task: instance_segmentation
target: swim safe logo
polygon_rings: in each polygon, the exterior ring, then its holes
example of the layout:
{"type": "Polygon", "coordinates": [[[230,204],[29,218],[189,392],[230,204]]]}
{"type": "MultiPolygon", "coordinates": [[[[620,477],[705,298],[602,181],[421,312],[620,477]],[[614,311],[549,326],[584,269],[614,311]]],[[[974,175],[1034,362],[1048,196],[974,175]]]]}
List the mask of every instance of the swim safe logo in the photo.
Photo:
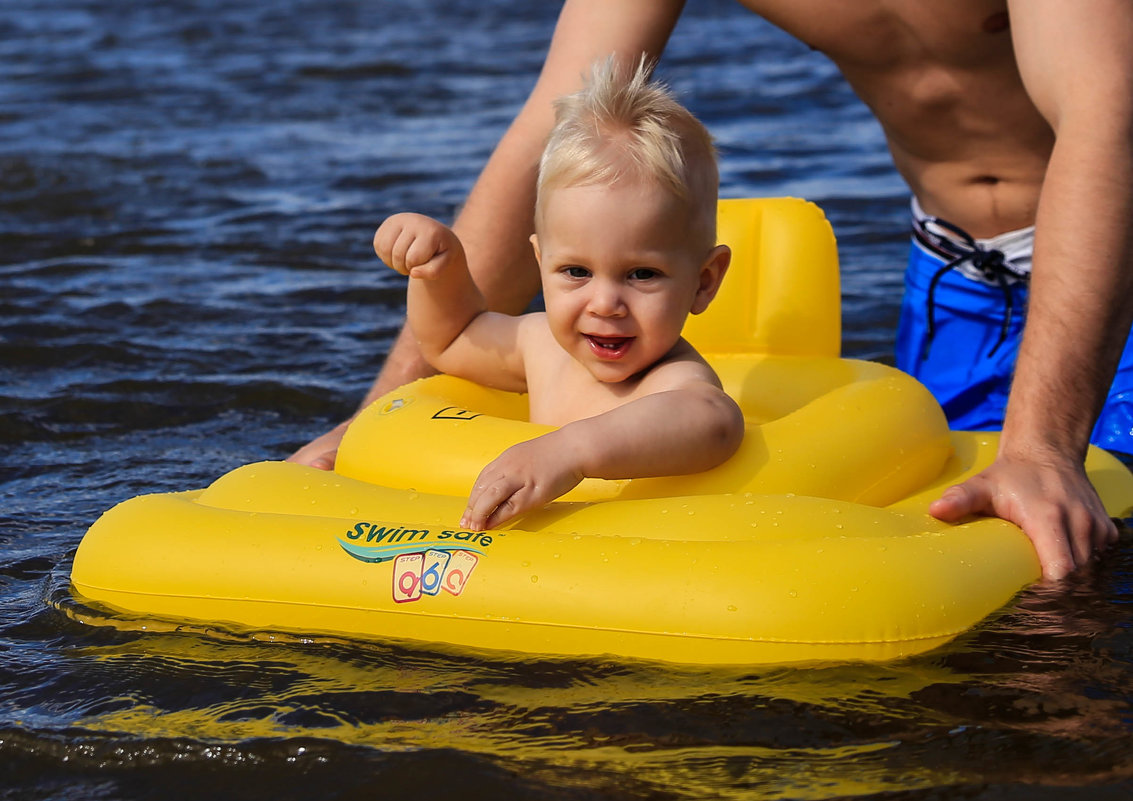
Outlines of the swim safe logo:
{"type": "Polygon", "coordinates": [[[393,562],[393,600],[400,603],[420,600],[423,596],[437,596],[442,590],[456,596],[461,595],[472,572],[481,557],[492,542],[492,536],[486,533],[460,530],[444,530],[437,532],[427,528],[415,529],[381,523],[359,522],[345,533],[345,539],[339,538],[339,544],[347,554],[358,560],[372,563],[393,562]]]}

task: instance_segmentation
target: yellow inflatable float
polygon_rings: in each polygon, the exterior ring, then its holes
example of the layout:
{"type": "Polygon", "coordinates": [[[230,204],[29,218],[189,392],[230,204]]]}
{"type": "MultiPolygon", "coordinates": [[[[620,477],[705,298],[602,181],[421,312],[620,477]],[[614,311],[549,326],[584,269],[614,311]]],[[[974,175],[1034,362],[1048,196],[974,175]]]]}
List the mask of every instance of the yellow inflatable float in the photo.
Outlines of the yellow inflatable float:
{"type": "MultiPolygon", "coordinates": [[[[881,364],[840,359],[838,270],[834,238],[818,207],[795,199],[722,201],[720,238],[734,247],[733,266],[721,294],[707,313],[690,321],[686,334],[710,360],[749,420],[745,441],[731,461],[693,476],[617,481],[586,480],[565,497],[496,531],[466,531],[457,526],[471,484],[481,467],[510,445],[547,430],[526,422],[525,399],[444,376],[411,384],[375,402],[349,427],[333,474],[276,461],[240,467],[203,490],[135,498],[108,511],[90,528],[75,556],[71,580],[79,599],[132,614],[275,631],[403,639],[542,654],[618,656],[704,664],[883,659],[924,652],[970,628],[1039,576],[1038,559],[1023,532],[995,518],[947,526],[926,514],[927,504],[946,487],[981,469],[995,456],[995,434],[949,432],[938,405],[918,382],[881,364]]],[[[1112,516],[1125,516],[1133,506],[1133,476],[1114,457],[1094,449],[1087,467],[1112,516]]]]}

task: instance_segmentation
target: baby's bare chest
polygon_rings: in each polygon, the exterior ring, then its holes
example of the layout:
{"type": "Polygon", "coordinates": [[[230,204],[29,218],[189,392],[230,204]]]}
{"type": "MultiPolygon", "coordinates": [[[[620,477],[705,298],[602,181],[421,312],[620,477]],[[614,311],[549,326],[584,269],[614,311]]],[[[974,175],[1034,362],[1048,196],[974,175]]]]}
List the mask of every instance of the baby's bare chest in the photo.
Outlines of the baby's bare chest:
{"type": "Polygon", "coordinates": [[[568,423],[602,414],[620,406],[636,397],[632,387],[625,384],[605,384],[597,380],[572,360],[549,359],[527,369],[530,416],[530,421],[547,425],[562,426],[568,423]]]}

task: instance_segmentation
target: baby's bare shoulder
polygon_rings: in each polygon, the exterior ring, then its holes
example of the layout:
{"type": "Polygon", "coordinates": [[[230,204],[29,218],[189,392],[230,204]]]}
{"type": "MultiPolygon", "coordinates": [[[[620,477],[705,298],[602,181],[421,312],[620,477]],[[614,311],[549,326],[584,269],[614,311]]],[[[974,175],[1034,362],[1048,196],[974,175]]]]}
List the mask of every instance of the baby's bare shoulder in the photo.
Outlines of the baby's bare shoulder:
{"type": "Polygon", "coordinates": [[[642,393],[651,393],[707,384],[717,388],[723,387],[716,373],[699,352],[683,338],[663,359],[659,361],[642,377],[639,388],[642,393]]]}

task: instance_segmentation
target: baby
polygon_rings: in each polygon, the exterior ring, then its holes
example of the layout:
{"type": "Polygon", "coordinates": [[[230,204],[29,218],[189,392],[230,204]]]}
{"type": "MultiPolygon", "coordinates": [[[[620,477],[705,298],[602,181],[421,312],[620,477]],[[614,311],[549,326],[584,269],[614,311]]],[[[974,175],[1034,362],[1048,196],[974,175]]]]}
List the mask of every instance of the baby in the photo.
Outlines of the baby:
{"type": "Polygon", "coordinates": [[[474,530],[492,528],[564,494],[586,477],[616,479],[694,473],[714,467],[734,454],[743,437],[744,417],[708,364],[680,334],[688,313],[701,313],[715,296],[730,261],[730,249],[715,244],[718,174],[709,132],[660,85],[649,80],[646,64],[625,71],[611,60],[595,68],[586,89],[556,102],[556,122],[540,164],[532,241],[539,269],[546,312],[514,316],[489,312],[470,276],[462,246],[454,232],[431,218],[409,213],[390,216],[375,233],[374,249],[384,262],[409,278],[407,318],[424,356],[438,370],[496,388],[529,393],[530,421],[558,426],[557,430],[507,449],[479,474],[459,525],[474,530]]]}

